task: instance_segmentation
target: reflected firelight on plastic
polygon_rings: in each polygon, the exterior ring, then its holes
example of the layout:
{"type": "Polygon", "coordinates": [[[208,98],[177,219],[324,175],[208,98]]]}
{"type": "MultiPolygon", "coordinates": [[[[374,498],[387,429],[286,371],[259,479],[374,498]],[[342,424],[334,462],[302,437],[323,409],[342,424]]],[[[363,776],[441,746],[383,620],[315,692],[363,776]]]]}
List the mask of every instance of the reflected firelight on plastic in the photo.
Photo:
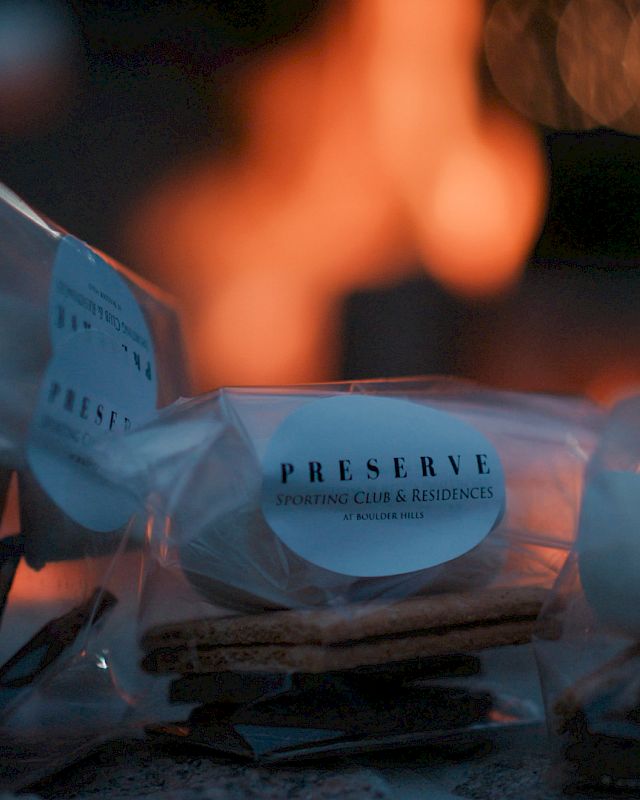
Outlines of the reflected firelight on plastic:
{"type": "Polygon", "coordinates": [[[477,296],[499,291],[517,281],[541,222],[546,188],[543,158],[533,129],[504,109],[489,107],[481,100],[476,72],[482,40],[483,3],[461,0],[440,3],[421,0],[354,0],[331,4],[313,30],[269,53],[238,76],[235,93],[243,115],[243,137],[233,153],[175,168],[137,210],[130,233],[132,260],[182,300],[188,346],[198,390],[220,385],[293,383],[331,379],[337,375],[340,307],[350,291],[388,284],[406,277],[416,263],[453,292],[477,296]]]}
{"type": "MultiPolygon", "coordinates": [[[[51,604],[59,601],[65,603],[72,601],[78,594],[82,595],[87,569],[84,561],[54,563],[50,563],[43,569],[39,571],[32,570],[23,559],[18,567],[11,589],[11,603],[19,605],[25,603],[51,604]]],[[[65,606],[61,607],[61,611],[66,610],[65,606]]]]}

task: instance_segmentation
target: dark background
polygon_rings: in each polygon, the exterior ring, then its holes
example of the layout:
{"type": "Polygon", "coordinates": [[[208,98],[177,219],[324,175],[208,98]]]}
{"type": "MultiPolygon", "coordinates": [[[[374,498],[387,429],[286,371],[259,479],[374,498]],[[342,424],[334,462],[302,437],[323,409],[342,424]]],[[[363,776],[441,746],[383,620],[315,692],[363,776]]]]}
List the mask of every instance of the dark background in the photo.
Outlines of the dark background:
{"type": "MultiPolygon", "coordinates": [[[[640,139],[611,130],[599,129],[584,131],[541,131],[551,173],[547,218],[521,284],[509,295],[487,302],[463,302],[447,294],[424,276],[383,290],[359,293],[348,299],[343,320],[343,378],[442,372],[461,374],[513,388],[585,391],[610,362],[640,378],[639,282],[636,276],[640,222],[640,139]]],[[[128,209],[168,166],[201,151],[233,146],[235,134],[233,103],[227,88],[234,73],[251,59],[311,26],[324,5],[320,0],[206,3],[188,2],[73,3],[57,7],[68,11],[74,33],[66,50],[72,76],[70,87],[45,122],[21,126],[3,125],[0,106],[0,180],[71,232],[132,266],[120,230],[128,209]]],[[[8,7],[17,5],[0,1],[0,41],[8,7]]]]}

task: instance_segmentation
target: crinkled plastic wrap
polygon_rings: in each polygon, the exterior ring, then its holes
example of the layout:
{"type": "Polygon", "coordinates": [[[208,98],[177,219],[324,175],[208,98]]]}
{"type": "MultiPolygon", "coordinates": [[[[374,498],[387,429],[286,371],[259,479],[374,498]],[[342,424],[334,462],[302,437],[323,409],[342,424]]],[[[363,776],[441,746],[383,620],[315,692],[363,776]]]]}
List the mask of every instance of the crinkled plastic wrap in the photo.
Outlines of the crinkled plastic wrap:
{"type": "Polygon", "coordinates": [[[158,291],[34,212],[4,186],[0,185],[0,612],[0,785],[20,786],[69,761],[125,719],[129,707],[107,666],[108,654],[86,650],[91,634],[111,620],[123,638],[134,610],[144,527],[136,527],[136,503],[117,485],[106,482],[92,453],[97,442],[149,420],[157,410],[185,392],[185,376],[176,311],[158,291]]]}
{"type": "Polygon", "coordinates": [[[530,642],[535,619],[574,539],[585,466],[601,425],[601,412],[586,400],[491,391],[466,382],[437,378],[262,389],[227,389],[165,409],[152,424],[110,442],[101,462],[147,505],[147,541],[138,617],[139,661],[148,704],[146,731],[265,761],[429,742],[459,742],[497,724],[540,720],[542,712],[530,642]]]}
{"type": "Polygon", "coordinates": [[[568,790],[637,794],[640,789],[640,402],[639,396],[621,402],[611,413],[595,455],[588,466],[577,540],[542,613],[536,638],[549,726],[557,757],[551,779],[568,790]]]}

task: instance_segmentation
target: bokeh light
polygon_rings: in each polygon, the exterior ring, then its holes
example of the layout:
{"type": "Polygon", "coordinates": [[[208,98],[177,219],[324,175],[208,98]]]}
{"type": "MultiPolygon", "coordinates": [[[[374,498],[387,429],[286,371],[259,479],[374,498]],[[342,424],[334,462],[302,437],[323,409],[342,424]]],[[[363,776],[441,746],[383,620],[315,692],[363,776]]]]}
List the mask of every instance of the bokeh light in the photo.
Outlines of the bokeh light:
{"type": "Polygon", "coordinates": [[[624,52],[632,20],[626,8],[615,0],[570,0],[563,12],[558,24],[557,43],[557,56],[559,69],[568,92],[588,115],[602,125],[612,125],[634,106],[634,97],[627,82],[622,56],[624,52]]]}
{"type": "Polygon", "coordinates": [[[573,130],[605,126],[635,134],[640,133],[640,35],[639,8],[637,0],[496,0],[489,4],[484,33],[484,52],[493,83],[502,96],[521,113],[539,124],[558,129],[573,130]]]}
{"type": "Polygon", "coordinates": [[[584,128],[596,123],[570,98],[558,70],[556,48],[558,23],[567,0],[497,0],[489,9],[484,31],[485,56],[495,85],[507,101],[519,112],[537,123],[554,128],[584,128]]]}
{"type": "Polygon", "coordinates": [[[79,50],[77,34],[72,16],[67,6],[53,0],[1,0],[0,5],[0,133],[15,134],[51,125],[53,121],[67,106],[74,84],[79,50]]]}

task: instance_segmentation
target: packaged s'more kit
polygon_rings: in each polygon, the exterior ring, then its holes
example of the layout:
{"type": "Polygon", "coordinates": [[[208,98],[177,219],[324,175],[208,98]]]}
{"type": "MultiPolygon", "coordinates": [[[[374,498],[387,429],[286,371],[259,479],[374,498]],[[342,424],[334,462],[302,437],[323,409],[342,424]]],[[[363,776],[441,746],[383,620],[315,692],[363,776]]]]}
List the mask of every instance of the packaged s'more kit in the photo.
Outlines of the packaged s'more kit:
{"type": "Polygon", "coordinates": [[[89,653],[85,647],[87,631],[119,615],[125,620],[125,599],[134,593],[139,568],[141,531],[135,529],[135,503],[116,485],[104,481],[93,451],[97,443],[149,421],[159,409],[187,391],[177,314],[169,300],[128,270],[44,218],[0,184],[0,498],[2,510],[0,536],[0,782],[15,785],[60,762],[58,749],[69,754],[92,739],[91,729],[104,731],[126,708],[110,680],[106,654],[89,653]],[[74,728],[73,706],[87,724],[74,728]],[[77,743],[71,747],[63,732],[76,734],[77,743]],[[104,680],[84,680],[95,673],[104,680]]]}
{"type": "Polygon", "coordinates": [[[205,745],[219,751],[268,761],[409,744],[465,742],[500,724],[540,720],[542,710],[530,640],[540,610],[575,537],[586,463],[594,448],[603,414],[586,400],[494,391],[458,380],[430,378],[293,387],[224,389],[203,397],[178,401],[149,424],[101,446],[103,469],[124,481],[145,507],[147,533],[137,621],[138,667],[148,698],[146,733],[205,745]]]}
{"type": "Polygon", "coordinates": [[[535,642],[539,660],[555,761],[551,776],[554,783],[569,792],[620,793],[637,797],[640,785],[640,397],[635,396],[622,401],[610,412],[599,444],[588,465],[576,540],[540,619],[535,642]]]}

